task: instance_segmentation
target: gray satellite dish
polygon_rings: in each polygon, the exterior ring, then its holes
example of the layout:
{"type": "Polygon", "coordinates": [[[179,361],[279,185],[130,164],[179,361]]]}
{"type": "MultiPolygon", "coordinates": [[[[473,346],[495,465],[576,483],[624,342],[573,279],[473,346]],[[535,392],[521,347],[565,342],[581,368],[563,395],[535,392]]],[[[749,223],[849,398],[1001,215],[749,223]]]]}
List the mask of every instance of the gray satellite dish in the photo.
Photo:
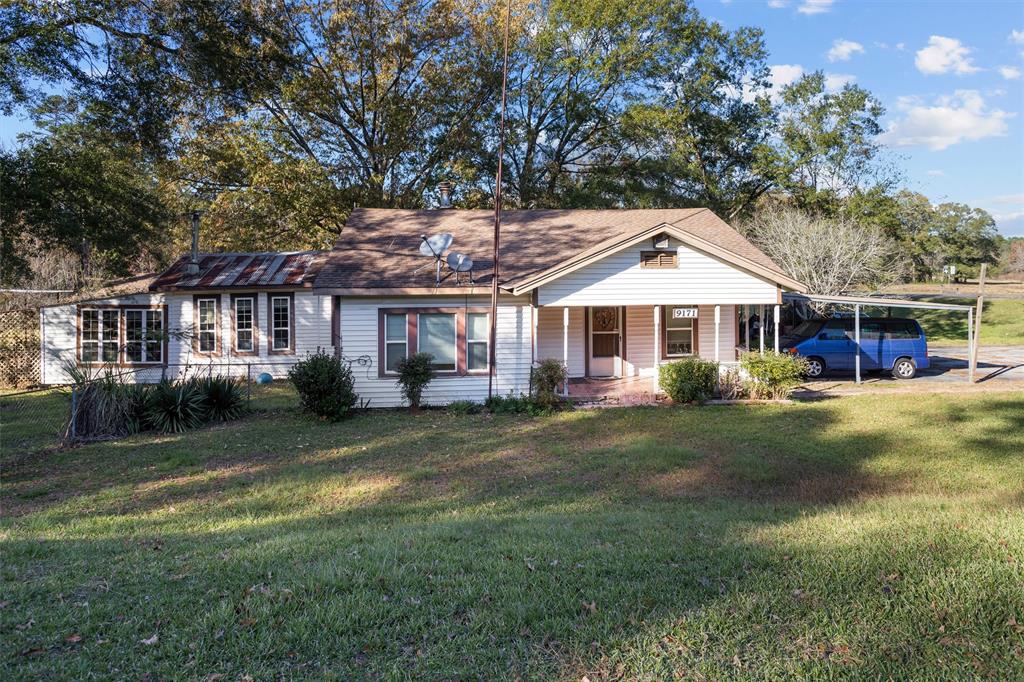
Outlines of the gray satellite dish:
{"type": "Polygon", "coordinates": [[[472,275],[473,261],[471,257],[465,254],[456,252],[450,252],[447,257],[446,261],[448,266],[456,275],[456,283],[459,284],[459,273],[466,272],[470,272],[470,280],[472,283],[472,275]]]}
{"type": "Polygon", "coordinates": [[[453,235],[449,233],[440,233],[427,238],[426,235],[421,235],[420,251],[422,255],[436,258],[440,258],[444,252],[451,244],[453,240],[453,235]]]}
{"type": "Polygon", "coordinates": [[[432,257],[435,259],[436,270],[435,285],[439,287],[441,278],[441,265],[444,252],[451,244],[453,240],[453,236],[449,233],[439,233],[428,238],[426,235],[421,235],[420,254],[432,257]]]}

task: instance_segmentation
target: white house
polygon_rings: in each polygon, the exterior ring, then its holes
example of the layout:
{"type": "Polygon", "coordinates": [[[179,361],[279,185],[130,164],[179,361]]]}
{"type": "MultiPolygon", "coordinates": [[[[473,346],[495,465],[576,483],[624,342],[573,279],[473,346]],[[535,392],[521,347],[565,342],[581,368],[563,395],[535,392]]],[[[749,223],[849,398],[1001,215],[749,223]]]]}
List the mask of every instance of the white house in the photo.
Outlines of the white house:
{"type": "MultiPolygon", "coordinates": [[[[440,404],[459,399],[484,400],[488,389],[489,328],[493,215],[492,211],[355,209],[333,249],[325,252],[196,254],[184,256],[162,274],[118,295],[43,308],[41,316],[42,382],[65,383],[67,363],[93,368],[115,365],[143,382],[197,370],[238,375],[266,372],[281,378],[293,362],[320,347],[329,349],[353,363],[357,394],[375,407],[401,404],[393,370],[399,358],[419,350],[433,354],[438,375],[424,393],[425,403],[440,404]],[[470,255],[475,262],[472,272],[458,274],[442,266],[439,282],[433,259],[421,255],[422,235],[453,234],[452,250],[470,255]]],[[[527,392],[531,367],[547,357],[564,361],[571,377],[569,392],[592,381],[632,381],[646,376],[655,390],[657,365],[693,354],[727,364],[737,360],[741,311],[780,305],[783,291],[803,291],[803,287],[708,209],[653,209],[649,210],[527,210],[502,213],[495,383],[497,393],[527,392]]]]}

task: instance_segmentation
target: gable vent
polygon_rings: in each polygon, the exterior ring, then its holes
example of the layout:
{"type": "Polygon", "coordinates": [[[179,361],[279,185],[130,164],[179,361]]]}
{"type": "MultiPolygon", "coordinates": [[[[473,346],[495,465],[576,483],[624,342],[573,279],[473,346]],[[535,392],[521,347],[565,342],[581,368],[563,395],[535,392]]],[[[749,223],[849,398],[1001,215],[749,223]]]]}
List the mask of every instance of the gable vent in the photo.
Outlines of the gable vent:
{"type": "Polygon", "coordinates": [[[677,253],[673,251],[643,251],[641,255],[640,263],[642,268],[675,268],[678,266],[677,253]]]}

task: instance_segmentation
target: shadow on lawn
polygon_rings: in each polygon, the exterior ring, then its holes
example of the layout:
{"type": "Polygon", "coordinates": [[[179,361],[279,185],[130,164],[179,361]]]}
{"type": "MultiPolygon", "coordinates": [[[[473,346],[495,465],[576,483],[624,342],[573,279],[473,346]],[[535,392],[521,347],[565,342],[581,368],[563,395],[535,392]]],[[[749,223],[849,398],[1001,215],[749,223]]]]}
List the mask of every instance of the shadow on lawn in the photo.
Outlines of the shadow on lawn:
{"type": "Polygon", "coordinates": [[[142,437],[65,452],[60,462],[45,461],[7,470],[8,515],[49,511],[59,523],[66,502],[98,514],[145,513],[184,503],[214,503],[230,512],[233,504],[262,513],[288,512],[297,501],[325,510],[337,506],[398,505],[435,500],[439,503],[496,503],[506,499],[569,502],[594,498],[620,501],[728,498],[785,503],[836,503],[854,497],[899,491],[905,483],[893,474],[882,478],[861,466],[863,460],[898,444],[897,435],[881,430],[859,432],[856,439],[830,433],[834,418],[833,410],[796,404],[782,409],[760,406],[584,411],[543,419],[456,417],[433,411],[414,417],[399,413],[361,416],[339,424],[312,423],[293,414],[223,426],[182,436],[142,437]],[[269,490],[257,501],[244,496],[250,487],[269,490]],[[358,495],[345,494],[347,489],[364,484],[358,495]],[[95,470],[107,466],[106,477],[95,470]]]}
{"type": "MultiPolygon", "coordinates": [[[[849,550],[833,554],[828,541],[808,545],[797,559],[761,532],[824,513],[850,498],[887,495],[913,484],[896,473],[878,474],[868,466],[873,457],[912,445],[913,434],[894,432],[882,423],[838,424],[838,412],[825,405],[585,411],[543,419],[454,417],[441,413],[372,415],[330,426],[287,415],[151,442],[133,440],[82,449],[68,457],[66,475],[47,467],[19,472],[14,495],[56,477],[51,486],[85,489],[84,496],[42,496],[14,506],[13,515],[40,514],[50,525],[99,518],[95,538],[6,542],[5,556],[12,580],[45,584],[14,598],[9,617],[39,625],[14,633],[5,646],[20,651],[49,646],[84,673],[95,668],[94,648],[60,645],[76,602],[89,602],[98,619],[88,638],[129,642],[129,653],[116,661],[123,676],[262,672],[277,675],[319,675],[329,670],[339,677],[515,677],[664,678],[682,670],[718,676],[755,673],[769,651],[792,664],[787,673],[898,675],[923,655],[961,660],[988,655],[987,666],[1007,655],[968,641],[961,650],[936,644],[945,618],[970,619],[977,608],[1003,623],[1015,613],[1005,594],[936,595],[935,622],[926,622],[902,600],[900,580],[922,570],[952,571],[975,554],[958,553],[934,533],[878,530],[857,538],[834,538],[849,550]],[[820,620],[865,621],[878,614],[862,605],[881,598],[890,615],[885,627],[852,634],[820,626],[820,620]],[[64,571],[73,557],[89,557],[86,574],[64,571]],[[161,644],[146,650],[135,643],[159,631],[161,644]],[[94,469],[113,453],[123,457],[98,475],[94,469]],[[202,531],[175,516],[193,514],[202,531]],[[921,627],[936,636],[914,638],[921,627]]],[[[1024,400],[992,404],[1003,426],[975,444],[1009,455],[1024,416],[1024,400]]],[[[970,417],[951,405],[938,418],[954,422],[970,417]]]]}

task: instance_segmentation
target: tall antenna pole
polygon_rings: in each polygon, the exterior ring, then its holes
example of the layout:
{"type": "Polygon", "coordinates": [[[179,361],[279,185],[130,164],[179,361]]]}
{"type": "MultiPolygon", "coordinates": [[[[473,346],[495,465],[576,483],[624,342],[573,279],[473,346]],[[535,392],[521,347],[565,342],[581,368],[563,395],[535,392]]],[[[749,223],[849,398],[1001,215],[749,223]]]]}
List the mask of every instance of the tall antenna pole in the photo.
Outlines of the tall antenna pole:
{"type": "Polygon", "coordinates": [[[495,205],[493,247],[493,270],[491,286],[491,308],[488,352],[489,350],[489,365],[488,398],[493,398],[494,381],[496,370],[496,330],[498,299],[500,228],[502,201],[503,150],[504,146],[507,90],[508,56],[511,4],[511,0],[507,0],[504,30],[504,42],[500,117],[495,195],[495,205]]]}

